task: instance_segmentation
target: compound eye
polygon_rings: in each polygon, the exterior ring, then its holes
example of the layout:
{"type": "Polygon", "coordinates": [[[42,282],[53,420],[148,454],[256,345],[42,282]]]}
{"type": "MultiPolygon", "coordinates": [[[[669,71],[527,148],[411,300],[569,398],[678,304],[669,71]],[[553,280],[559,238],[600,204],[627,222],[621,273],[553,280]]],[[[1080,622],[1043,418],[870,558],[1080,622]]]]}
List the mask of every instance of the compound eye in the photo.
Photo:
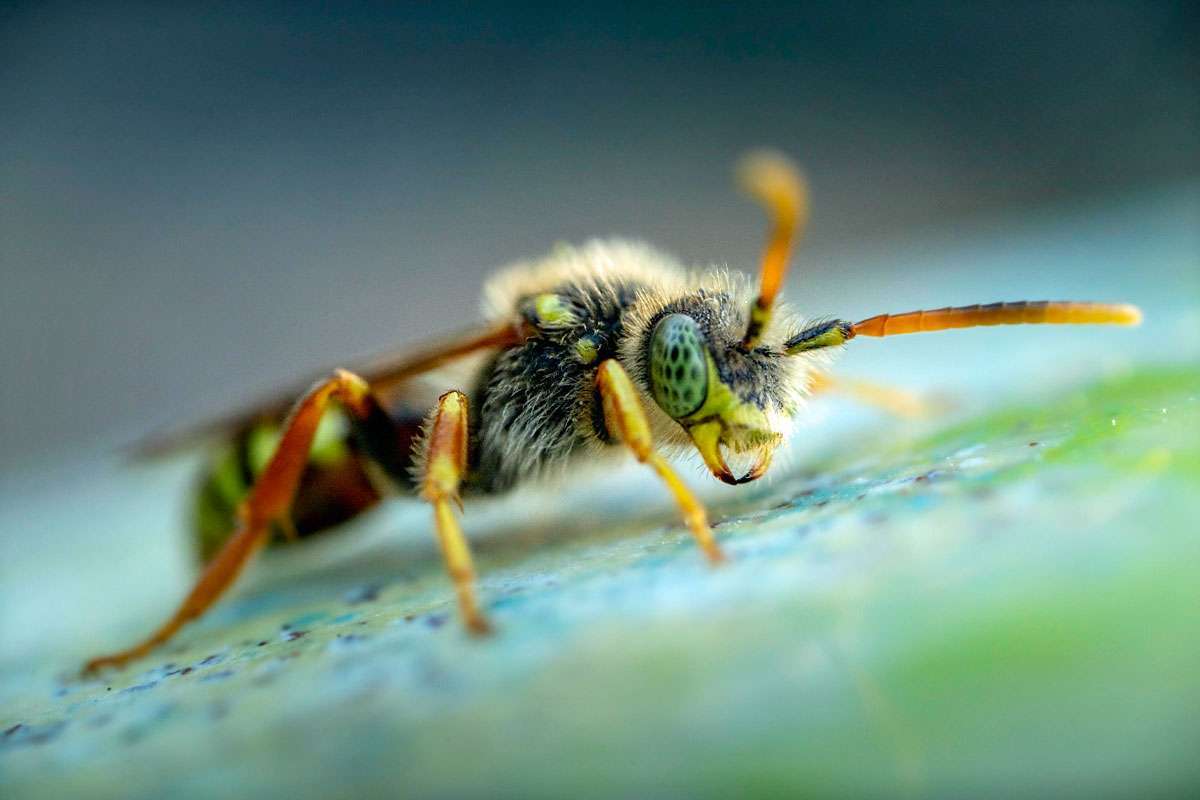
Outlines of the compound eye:
{"type": "Polygon", "coordinates": [[[680,419],[698,410],[706,400],[708,388],[708,373],[704,338],[695,320],[686,314],[671,314],[661,319],[656,325],[651,337],[649,364],[650,384],[655,401],[671,418],[680,419]]]}

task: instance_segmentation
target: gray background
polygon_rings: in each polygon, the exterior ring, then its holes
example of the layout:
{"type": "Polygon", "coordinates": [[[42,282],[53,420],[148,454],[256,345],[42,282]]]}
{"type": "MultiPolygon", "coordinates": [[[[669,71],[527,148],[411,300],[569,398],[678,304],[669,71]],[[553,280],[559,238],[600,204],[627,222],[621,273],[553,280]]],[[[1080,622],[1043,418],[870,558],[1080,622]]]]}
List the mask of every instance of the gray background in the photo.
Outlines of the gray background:
{"type": "MultiPolygon", "coordinates": [[[[111,447],[170,421],[225,408],[319,367],[459,327],[475,318],[479,282],[497,264],[543,253],[553,242],[617,233],[645,238],[687,260],[752,267],[760,245],[760,213],[731,189],[729,167],[739,151],[763,143],[785,148],[806,166],[816,198],[813,230],[788,293],[808,311],[856,316],[887,310],[878,303],[938,305],[1060,293],[1094,295],[1087,237],[1066,240],[1056,262],[1019,275],[997,273],[987,260],[940,260],[938,270],[917,276],[888,269],[893,250],[921,265],[923,241],[982,236],[1003,252],[1013,218],[1031,225],[1143,198],[1169,197],[1170,235],[1185,238],[1184,270],[1199,250],[1184,209],[1195,210],[1200,111],[1195,3],[1039,3],[845,3],[638,11],[611,3],[598,12],[550,5],[495,8],[214,4],[190,11],[129,4],[6,5],[0,20],[0,479],[81,447],[111,447]]],[[[1153,202],[1130,250],[1157,237],[1153,202]]],[[[1122,287],[1153,289],[1154,278],[1131,276],[1122,287]]],[[[1194,277],[1157,292],[1194,291],[1194,277]]]]}

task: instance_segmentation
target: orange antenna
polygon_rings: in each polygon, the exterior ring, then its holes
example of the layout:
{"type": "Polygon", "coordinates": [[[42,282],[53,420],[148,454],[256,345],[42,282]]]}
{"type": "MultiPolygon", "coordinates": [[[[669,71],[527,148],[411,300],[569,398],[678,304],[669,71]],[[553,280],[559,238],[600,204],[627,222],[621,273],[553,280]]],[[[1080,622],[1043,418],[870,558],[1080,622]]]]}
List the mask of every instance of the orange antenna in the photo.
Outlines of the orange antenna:
{"type": "Polygon", "coordinates": [[[1134,305],[1063,301],[1018,301],[1010,302],[914,311],[897,314],[885,314],[874,316],[856,323],[851,327],[851,334],[877,337],[981,326],[1019,324],[1106,324],[1135,325],[1141,323],[1142,313],[1134,305]]]}
{"type": "Polygon", "coordinates": [[[790,161],[780,154],[770,151],[756,151],[744,157],[737,169],[738,182],[742,189],[761,204],[768,212],[770,223],[767,242],[762,259],[759,294],[750,312],[750,320],[741,346],[748,349],[757,346],[769,324],[774,303],[786,274],[789,258],[794,245],[801,237],[808,218],[809,204],[806,184],[790,161]]]}
{"type": "Polygon", "coordinates": [[[856,323],[834,320],[812,324],[790,339],[784,346],[785,352],[791,354],[843,344],[856,336],[879,337],[981,326],[1023,324],[1101,324],[1138,325],[1142,319],[1142,312],[1134,305],[1063,301],[1017,301],[1009,302],[913,311],[897,314],[884,314],[873,316],[856,323]]]}

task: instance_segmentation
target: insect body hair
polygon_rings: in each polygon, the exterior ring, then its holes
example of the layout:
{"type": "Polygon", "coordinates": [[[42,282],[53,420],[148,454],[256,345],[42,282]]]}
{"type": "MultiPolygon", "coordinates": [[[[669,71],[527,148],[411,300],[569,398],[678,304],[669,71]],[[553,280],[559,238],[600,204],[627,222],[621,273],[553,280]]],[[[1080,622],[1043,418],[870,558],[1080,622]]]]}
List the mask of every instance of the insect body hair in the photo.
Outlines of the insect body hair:
{"type": "MultiPolygon", "coordinates": [[[[794,417],[806,399],[812,373],[826,363],[824,359],[804,359],[785,356],[783,346],[791,334],[803,328],[803,322],[784,304],[777,305],[772,325],[753,348],[745,349],[740,344],[748,322],[748,313],[757,290],[745,274],[716,268],[689,272],[682,292],[673,294],[661,293],[643,296],[629,309],[621,352],[622,362],[636,385],[649,388],[649,339],[656,324],[667,315],[681,313],[695,319],[708,341],[719,374],[725,382],[737,388],[744,398],[768,414],[774,431],[786,437],[794,417]]],[[[690,443],[677,423],[655,408],[669,423],[670,438],[685,444],[690,443]]]]}
{"type": "Polygon", "coordinates": [[[750,351],[739,349],[755,288],[745,276],[722,269],[688,270],[668,256],[648,246],[624,240],[594,240],[577,247],[562,245],[540,261],[519,263],[500,272],[485,286],[484,312],[493,321],[514,319],[530,298],[552,293],[570,312],[568,322],[541,333],[519,347],[500,354],[480,372],[473,396],[474,464],[480,489],[500,490],[527,479],[554,475],[581,452],[613,451],[596,398],[595,370],[606,357],[618,359],[639,391],[656,445],[667,451],[693,453],[687,433],[657,405],[651,394],[648,373],[648,340],[656,322],[667,314],[681,312],[694,316],[713,345],[713,357],[724,380],[741,390],[767,414],[774,432],[784,437],[807,392],[811,372],[825,361],[821,354],[808,358],[785,357],[782,344],[804,326],[784,307],[779,307],[765,338],[750,351]],[[587,336],[595,349],[594,360],[581,364],[572,345],[587,336]]]}

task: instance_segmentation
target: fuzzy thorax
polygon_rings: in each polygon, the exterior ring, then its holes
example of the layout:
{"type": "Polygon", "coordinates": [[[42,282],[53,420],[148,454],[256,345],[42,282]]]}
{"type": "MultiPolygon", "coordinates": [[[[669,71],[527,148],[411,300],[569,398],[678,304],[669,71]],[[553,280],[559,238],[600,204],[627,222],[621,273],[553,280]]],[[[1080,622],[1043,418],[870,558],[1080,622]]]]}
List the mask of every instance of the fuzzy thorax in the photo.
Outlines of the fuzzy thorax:
{"type": "MultiPolygon", "coordinates": [[[[786,356],[783,344],[804,325],[783,303],[776,306],[772,323],[760,342],[748,351],[741,346],[756,292],[747,276],[723,269],[687,270],[673,259],[646,245],[620,240],[596,240],[577,247],[561,245],[541,260],[518,264],[498,274],[485,286],[484,311],[491,320],[512,319],[528,299],[545,293],[558,293],[580,306],[582,319],[598,319],[615,313],[604,356],[618,358],[639,391],[658,446],[690,449],[698,445],[688,428],[703,420],[673,418],[656,403],[651,386],[651,338],[656,324],[670,314],[684,314],[694,319],[707,346],[711,402],[701,411],[724,423],[718,439],[722,448],[733,453],[772,448],[790,433],[792,421],[807,394],[812,372],[824,364],[822,355],[786,356]]],[[[581,413],[580,433],[589,443],[602,440],[591,428],[591,418],[581,413]]],[[[590,384],[579,389],[590,397],[593,390],[590,384]]]]}

